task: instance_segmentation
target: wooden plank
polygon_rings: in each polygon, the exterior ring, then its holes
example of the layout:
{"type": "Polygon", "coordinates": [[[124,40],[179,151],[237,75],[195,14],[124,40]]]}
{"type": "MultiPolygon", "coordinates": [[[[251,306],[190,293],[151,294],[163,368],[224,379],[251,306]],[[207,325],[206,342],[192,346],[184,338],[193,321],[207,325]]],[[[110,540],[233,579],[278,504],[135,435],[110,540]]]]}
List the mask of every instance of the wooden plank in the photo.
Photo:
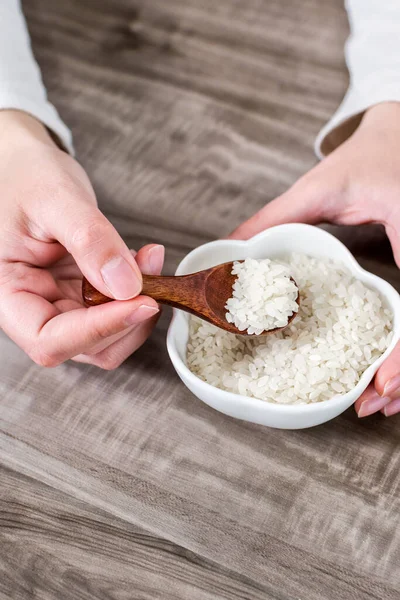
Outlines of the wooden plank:
{"type": "Polygon", "coordinates": [[[192,597],[201,600],[232,600],[246,598],[250,600],[273,599],[268,590],[232,572],[226,570],[182,548],[89,506],[38,482],[0,467],[0,598],[17,600],[36,599],[56,600],[138,598],[142,600],[185,600],[192,597]]]}
{"type": "MultiPolygon", "coordinates": [[[[377,418],[361,423],[350,413],[327,425],[307,431],[291,432],[268,430],[226,418],[193,399],[178,383],[170,371],[159,369],[157,358],[142,351],[115,374],[70,365],[50,372],[33,367],[23,381],[15,384],[2,404],[2,436],[0,440],[0,455],[4,464],[84,500],[97,507],[151,532],[255,581],[288,599],[298,592],[300,597],[319,598],[322,590],[328,589],[332,600],[344,597],[351,591],[358,598],[395,597],[399,574],[395,567],[399,559],[398,512],[399,508],[397,447],[399,442],[399,432],[395,422],[377,418]]],[[[3,366],[10,372],[10,363],[3,366]]]]}
{"type": "MultiPolygon", "coordinates": [[[[117,371],[107,373],[82,365],[68,364],[51,371],[38,368],[4,336],[0,336],[0,462],[11,470],[3,479],[3,490],[15,486],[12,509],[22,496],[16,527],[1,556],[9,559],[24,582],[35,556],[48,584],[37,587],[44,598],[68,597],[70,584],[78,597],[129,597],[129,586],[144,583],[136,597],[154,597],[161,585],[181,598],[211,598],[211,570],[222,585],[213,596],[288,600],[397,599],[400,582],[400,564],[398,420],[377,416],[360,423],[351,410],[335,421],[308,431],[275,431],[229,419],[199,402],[183,387],[171,367],[165,348],[168,311],[150,341],[117,371]],[[87,535],[136,553],[140,542],[120,531],[141,532],[158,542],[136,578],[120,551],[108,564],[125,579],[119,591],[97,587],[108,560],[96,554],[94,570],[89,572],[91,547],[77,524],[68,540],[71,558],[47,531],[61,526],[51,504],[54,500],[61,515],[88,515],[87,535]],[[158,572],[162,543],[207,562],[207,572],[192,570],[175,590],[172,572],[158,572]],[[45,516],[37,547],[25,532],[23,523],[35,524],[39,509],[36,493],[45,516]],[[52,570],[65,583],[64,592],[49,583],[52,570]],[[108,535],[96,519],[109,524],[108,535]],[[71,568],[76,578],[68,579],[71,568]]],[[[154,240],[167,244],[167,272],[172,272],[186,252],[204,241],[223,235],[282,191],[315,162],[312,150],[313,137],[341,100],[347,81],[343,60],[343,42],[348,30],[342,1],[279,0],[168,0],[97,0],[30,0],[24,4],[36,51],[51,98],[73,130],[78,156],[92,179],[101,205],[133,248],[154,240]]],[[[396,283],[400,282],[379,229],[337,230],[367,266],[396,283]]],[[[16,588],[23,598],[34,597],[28,585],[16,588]]]]}
{"type": "Polygon", "coordinates": [[[47,0],[25,3],[37,55],[44,68],[45,79],[51,95],[73,130],[79,157],[90,173],[102,206],[107,211],[141,223],[161,224],[168,229],[218,236],[225,234],[247,216],[282,191],[316,161],[312,151],[312,142],[319,128],[334,110],[345,90],[347,76],[343,68],[342,44],[348,29],[341,1],[329,2],[322,11],[318,0],[310,0],[306,3],[246,2],[244,7],[232,0],[220,2],[219,18],[214,18],[214,2],[135,2],[131,1],[97,2],[95,12],[91,2],[71,0],[60,5],[47,0]]]}

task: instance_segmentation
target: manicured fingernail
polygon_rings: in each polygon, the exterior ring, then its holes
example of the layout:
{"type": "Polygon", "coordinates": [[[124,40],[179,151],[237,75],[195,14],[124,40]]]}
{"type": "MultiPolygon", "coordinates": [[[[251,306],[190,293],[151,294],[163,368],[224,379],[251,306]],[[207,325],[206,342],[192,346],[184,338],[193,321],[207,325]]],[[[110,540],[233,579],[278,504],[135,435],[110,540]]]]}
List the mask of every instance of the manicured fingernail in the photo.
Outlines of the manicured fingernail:
{"type": "Polygon", "coordinates": [[[385,384],[382,396],[388,396],[393,398],[396,397],[400,396],[400,375],[397,375],[391,379],[385,384]]]}
{"type": "Polygon", "coordinates": [[[388,417],[400,412],[400,398],[397,399],[392,401],[384,408],[383,412],[386,417],[388,417]]]}
{"type": "Polygon", "coordinates": [[[148,255],[149,266],[152,273],[158,273],[163,263],[165,253],[165,249],[163,245],[155,245],[149,250],[148,255]]]}
{"type": "Polygon", "coordinates": [[[390,398],[378,396],[377,392],[374,396],[363,402],[358,413],[358,417],[360,418],[368,416],[380,410],[384,407],[390,402],[390,398]]]}
{"type": "Polygon", "coordinates": [[[152,317],[159,312],[159,308],[152,307],[145,305],[141,305],[126,318],[125,323],[129,326],[137,324],[142,322],[152,317]]]}
{"type": "Polygon", "coordinates": [[[142,288],[142,284],[139,278],[139,270],[136,271],[121,255],[111,260],[102,267],[101,274],[105,284],[113,297],[117,300],[125,300],[133,298],[139,294],[142,288]]]}

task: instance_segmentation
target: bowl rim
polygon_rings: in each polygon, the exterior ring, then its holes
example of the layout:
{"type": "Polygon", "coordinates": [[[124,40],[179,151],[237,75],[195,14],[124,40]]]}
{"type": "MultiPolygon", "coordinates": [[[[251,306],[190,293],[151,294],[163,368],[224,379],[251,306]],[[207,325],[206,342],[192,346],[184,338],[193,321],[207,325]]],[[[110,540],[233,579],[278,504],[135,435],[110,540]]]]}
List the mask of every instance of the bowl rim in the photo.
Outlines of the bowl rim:
{"type": "Polygon", "coordinates": [[[366,279],[377,284],[372,286],[388,301],[393,312],[393,337],[389,346],[383,354],[378,358],[364,371],[355,387],[345,394],[338,394],[320,402],[299,404],[282,404],[270,402],[257,398],[234,393],[214,386],[202,380],[190,370],[180,356],[175,343],[175,331],[180,319],[188,319],[189,315],[181,315],[179,310],[173,308],[173,315],[167,332],[167,349],[171,360],[178,373],[182,372],[184,376],[207,393],[217,394],[219,399],[223,401],[233,401],[247,406],[278,413],[282,412],[286,413],[323,412],[328,407],[349,406],[353,403],[352,396],[358,398],[367,387],[379,368],[390,354],[400,340],[400,296],[396,289],[387,281],[362,267],[347,247],[335,236],[329,232],[319,227],[301,223],[290,223],[275,226],[261,232],[248,240],[235,240],[223,239],[211,241],[196,247],[184,257],[177,267],[175,274],[180,275],[184,274],[187,263],[203,252],[205,248],[232,247],[232,245],[239,247],[256,245],[260,241],[278,230],[296,230],[300,228],[305,231],[318,230],[319,234],[331,238],[339,246],[346,259],[345,265],[351,267],[352,273],[357,273],[366,279]]]}

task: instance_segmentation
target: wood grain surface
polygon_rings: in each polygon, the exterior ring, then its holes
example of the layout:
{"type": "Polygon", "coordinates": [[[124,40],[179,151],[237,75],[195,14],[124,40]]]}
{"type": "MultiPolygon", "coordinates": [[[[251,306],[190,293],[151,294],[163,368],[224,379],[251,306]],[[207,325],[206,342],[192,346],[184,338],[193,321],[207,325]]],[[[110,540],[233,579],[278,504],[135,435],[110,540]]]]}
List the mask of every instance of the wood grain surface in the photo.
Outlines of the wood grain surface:
{"type": "MultiPolygon", "coordinates": [[[[36,366],[6,337],[0,334],[0,600],[126,599],[181,599],[350,600],[400,599],[400,420],[379,415],[359,421],[352,409],[331,423],[309,430],[291,431],[272,430],[230,419],[194,399],[177,377],[166,354],[165,339],[169,316],[167,310],[151,340],[119,369],[111,373],[71,362],[50,371],[36,366]]],[[[316,134],[338,105],[348,83],[342,48],[349,29],[341,0],[151,0],[25,0],[24,6],[37,55],[51,99],[73,131],[77,155],[92,179],[101,207],[133,248],[157,240],[167,246],[166,274],[172,274],[180,259],[197,244],[222,236],[281,192],[316,162],[311,148],[316,134]]],[[[381,230],[373,228],[335,230],[367,267],[399,286],[400,280],[381,230]]]]}

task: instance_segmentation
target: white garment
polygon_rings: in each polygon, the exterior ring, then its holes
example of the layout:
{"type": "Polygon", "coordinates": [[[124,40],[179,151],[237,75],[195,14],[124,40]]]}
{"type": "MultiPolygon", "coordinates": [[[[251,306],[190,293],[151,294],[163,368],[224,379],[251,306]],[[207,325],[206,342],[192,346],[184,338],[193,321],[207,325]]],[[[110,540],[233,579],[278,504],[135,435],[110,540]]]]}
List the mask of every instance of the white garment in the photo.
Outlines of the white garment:
{"type": "MultiPolygon", "coordinates": [[[[320,158],[329,153],[352,134],[358,125],[363,112],[372,105],[386,101],[400,101],[400,0],[346,0],[346,7],[349,15],[351,35],[346,44],[346,59],[350,74],[350,85],[342,104],[329,122],[320,132],[315,143],[316,154],[320,158]]],[[[67,150],[73,153],[71,133],[62,121],[54,107],[49,103],[38,66],[33,57],[28,34],[20,5],[20,0],[0,0],[0,109],[14,108],[30,113],[41,121],[57,135],[67,150]]]]}
{"type": "Polygon", "coordinates": [[[319,159],[328,154],[348,138],[356,129],[365,110],[373,105],[387,101],[400,101],[400,0],[345,0],[350,23],[351,34],[346,44],[345,50],[346,60],[350,75],[350,84],[344,99],[333,117],[318,134],[315,144],[315,151],[319,159]]]}
{"type": "Polygon", "coordinates": [[[71,132],[62,121],[53,105],[48,102],[46,91],[41,76],[40,70],[32,54],[29,36],[21,9],[19,0],[0,0],[0,109],[18,109],[31,114],[53,131],[67,150],[73,154],[72,137],[71,132]]]}

